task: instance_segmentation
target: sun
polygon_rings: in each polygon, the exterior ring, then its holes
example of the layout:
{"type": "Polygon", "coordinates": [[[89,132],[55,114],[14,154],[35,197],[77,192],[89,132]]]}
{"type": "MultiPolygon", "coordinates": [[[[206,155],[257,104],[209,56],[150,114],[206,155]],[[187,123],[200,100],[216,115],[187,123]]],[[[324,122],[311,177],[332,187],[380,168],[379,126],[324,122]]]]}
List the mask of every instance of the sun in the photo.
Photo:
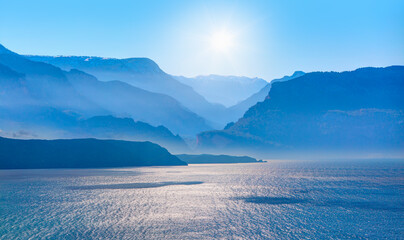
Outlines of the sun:
{"type": "Polygon", "coordinates": [[[230,33],[232,32],[221,30],[223,31],[218,31],[211,34],[210,39],[210,44],[212,49],[217,52],[228,52],[235,47],[235,39],[234,34],[230,33]]]}

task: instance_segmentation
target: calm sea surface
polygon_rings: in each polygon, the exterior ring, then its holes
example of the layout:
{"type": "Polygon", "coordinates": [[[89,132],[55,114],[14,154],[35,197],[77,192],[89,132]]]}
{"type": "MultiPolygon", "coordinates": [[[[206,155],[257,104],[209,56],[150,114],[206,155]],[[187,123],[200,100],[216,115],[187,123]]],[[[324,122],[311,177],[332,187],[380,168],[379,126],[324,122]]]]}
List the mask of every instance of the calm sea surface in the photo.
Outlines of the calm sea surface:
{"type": "Polygon", "coordinates": [[[365,161],[324,162],[280,161],[264,163],[217,165],[191,165],[187,167],[156,167],[113,169],[17,170],[0,170],[0,239],[214,239],[391,239],[404,239],[404,161],[395,160],[377,161],[365,161]]]}

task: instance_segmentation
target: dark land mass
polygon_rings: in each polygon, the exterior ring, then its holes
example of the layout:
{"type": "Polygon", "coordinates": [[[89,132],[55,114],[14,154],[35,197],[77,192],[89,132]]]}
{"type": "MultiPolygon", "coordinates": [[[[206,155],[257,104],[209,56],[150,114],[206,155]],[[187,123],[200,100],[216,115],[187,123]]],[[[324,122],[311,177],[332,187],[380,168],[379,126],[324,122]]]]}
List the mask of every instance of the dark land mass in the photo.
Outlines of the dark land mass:
{"type": "Polygon", "coordinates": [[[168,152],[165,148],[150,142],[137,142],[110,140],[84,139],[54,140],[21,140],[4,138],[0,138],[0,169],[28,169],[51,168],[100,168],[121,167],[144,166],[159,166],[182,165],[187,165],[187,164],[168,152]]]}

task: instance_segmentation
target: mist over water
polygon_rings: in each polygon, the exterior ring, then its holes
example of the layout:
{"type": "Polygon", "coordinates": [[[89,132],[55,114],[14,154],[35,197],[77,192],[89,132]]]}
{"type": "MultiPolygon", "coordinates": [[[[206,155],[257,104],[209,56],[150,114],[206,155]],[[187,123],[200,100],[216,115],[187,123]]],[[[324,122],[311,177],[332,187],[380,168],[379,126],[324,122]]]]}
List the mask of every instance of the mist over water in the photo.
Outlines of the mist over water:
{"type": "Polygon", "coordinates": [[[271,161],[267,163],[215,165],[195,165],[176,167],[154,167],[117,169],[5,170],[0,170],[0,239],[81,239],[85,238],[102,239],[210,239],[214,238],[235,239],[300,239],[304,238],[319,239],[402,239],[404,228],[404,160],[380,160],[376,161],[340,161],[336,162],[302,161],[271,161]]]}

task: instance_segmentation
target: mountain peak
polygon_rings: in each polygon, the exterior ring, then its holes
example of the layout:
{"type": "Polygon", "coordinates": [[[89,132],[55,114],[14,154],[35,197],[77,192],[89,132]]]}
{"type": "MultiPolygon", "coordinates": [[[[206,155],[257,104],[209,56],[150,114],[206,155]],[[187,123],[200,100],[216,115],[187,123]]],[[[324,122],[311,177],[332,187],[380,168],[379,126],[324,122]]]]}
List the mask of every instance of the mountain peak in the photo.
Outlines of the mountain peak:
{"type": "Polygon", "coordinates": [[[17,54],[13,52],[8,49],[1,44],[0,45],[0,54],[17,54]]]}
{"type": "Polygon", "coordinates": [[[292,74],[292,78],[293,77],[301,76],[305,74],[305,72],[301,71],[296,71],[292,74]]]}

